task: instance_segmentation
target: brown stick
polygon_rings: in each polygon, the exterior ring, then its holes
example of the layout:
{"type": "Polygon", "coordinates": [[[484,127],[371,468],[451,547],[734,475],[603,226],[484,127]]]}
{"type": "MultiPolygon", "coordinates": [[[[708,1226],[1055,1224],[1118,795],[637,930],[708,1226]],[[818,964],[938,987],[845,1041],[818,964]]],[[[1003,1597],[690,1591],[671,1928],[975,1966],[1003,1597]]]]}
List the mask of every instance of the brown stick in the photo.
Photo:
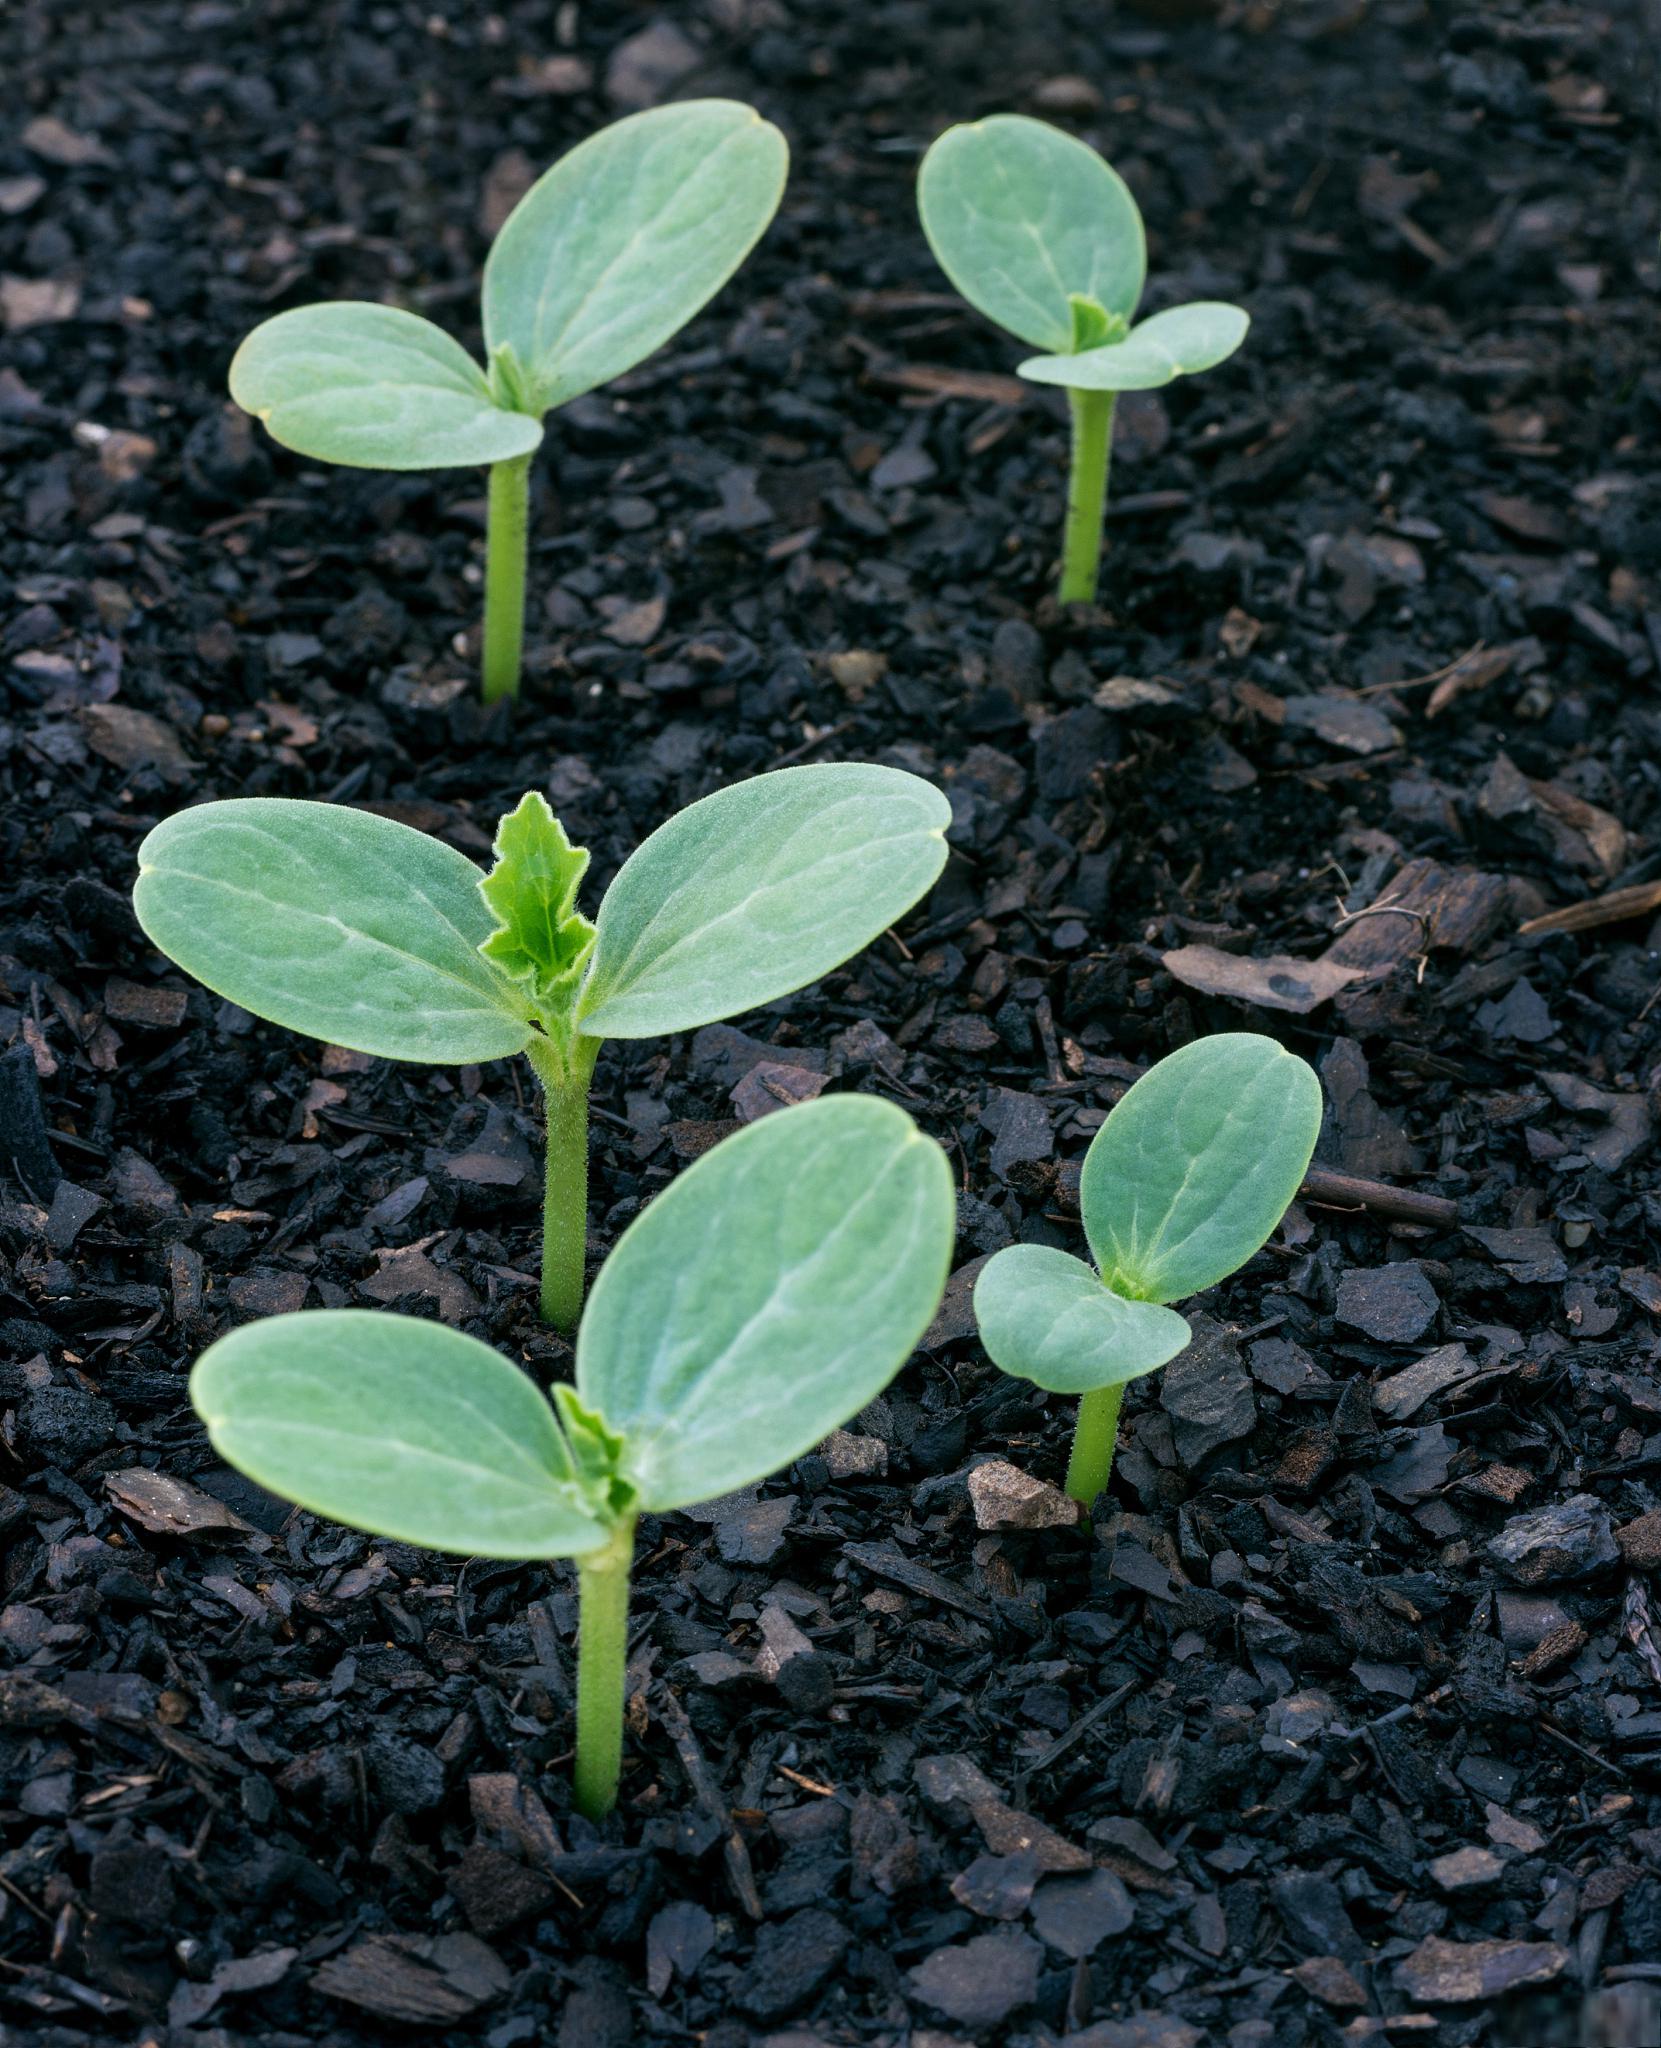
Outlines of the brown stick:
{"type": "Polygon", "coordinates": [[[1457,1226],[1461,1218],[1457,1203],[1450,1198],[1391,1187],[1382,1183],[1321,1168],[1311,1168],[1302,1182],[1301,1195],[1314,1202],[1341,1208],[1365,1209],[1393,1219],[1447,1228],[1457,1226]]]}

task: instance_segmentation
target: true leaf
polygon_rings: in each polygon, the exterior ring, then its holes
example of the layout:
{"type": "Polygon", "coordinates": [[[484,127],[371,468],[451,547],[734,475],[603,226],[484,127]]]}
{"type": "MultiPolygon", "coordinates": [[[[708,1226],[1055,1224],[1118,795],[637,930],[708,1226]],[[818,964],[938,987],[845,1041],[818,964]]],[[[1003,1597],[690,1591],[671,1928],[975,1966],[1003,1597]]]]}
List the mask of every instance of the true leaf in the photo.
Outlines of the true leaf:
{"type": "Polygon", "coordinates": [[[944,867],[950,807],[942,794],[916,777],[877,765],[845,764],[784,769],[730,786],[682,810],[643,842],[617,875],[597,914],[597,942],[578,1014],[583,1031],[602,1037],[642,1037],[689,1029],[771,1001],[824,975],[866,945],[916,901],[944,867]]]}
{"type": "Polygon", "coordinates": [[[528,982],[539,1009],[566,1005],[594,942],[595,926],[575,907],[576,895],[589,864],[588,851],[573,847],[545,800],[537,792],[528,792],[513,812],[500,819],[494,845],[495,864],[479,886],[486,902],[501,927],[484,942],[482,951],[509,975],[528,982]]]}
{"type": "Polygon", "coordinates": [[[431,322],[402,310],[364,302],[333,302],[288,311],[262,323],[242,342],[230,366],[230,389],[237,404],[260,418],[277,441],[303,454],[342,465],[394,470],[411,470],[493,463],[530,452],[542,441],[542,426],[525,413],[503,410],[493,397],[485,373],[457,343],[431,322]]]}
{"type": "Polygon", "coordinates": [[[920,172],[919,204],[924,231],[939,263],[961,295],[993,322],[1039,348],[1060,353],[1073,347],[1075,295],[1128,319],[1141,295],[1146,269],[1145,237],[1140,215],[1126,184],[1094,149],[1061,130],[1025,116],[999,115],[948,129],[929,149],[920,172]]]}
{"type": "Polygon", "coordinates": [[[670,1185],[621,1237],[594,1286],[577,1341],[576,1391],[626,1440],[625,1469],[647,1511],[665,1511],[757,1482],[803,1454],[877,1395],[906,1357],[936,1312],[956,1232],[953,1186],[945,1155],[896,1107],[875,1097],[837,1096],[765,1117],[716,1147],[670,1185]]]}
{"type": "Polygon", "coordinates": [[[787,176],[788,152],[783,136],[748,106],[717,98],[671,104],[613,123],[566,154],[532,186],[502,227],[486,264],[483,299],[485,335],[490,353],[508,343],[530,378],[539,406],[558,406],[627,370],[653,352],[699,310],[736,271],[775,213],[787,176]]]}
{"type": "Polygon", "coordinates": [[[1081,1175],[1080,1203],[1085,1232],[1105,1281],[1135,1301],[1165,1302],[1201,1292],[1237,1270],[1267,1241],[1298,1189],[1320,1130],[1322,1107],[1320,1084],[1309,1065],[1264,1036],[1238,1032],[1199,1040],[1168,1056],[1137,1081],[1110,1113],[1091,1144],[1081,1175]]]}
{"type": "Polygon", "coordinates": [[[1056,1393],[1081,1394],[1136,1378],[1165,1364],[1189,1344],[1191,1333],[1185,1319],[1169,1308],[1115,1295],[1086,1263],[1053,1247],[1020,1244],[1004,1248],[992,1257],[976,1279],[973,1303],[981,1339],[992,1360],[1004,1371],[1056,1393]]]}
{"type": "Polygon", "coordinates": [[[162,822],[141,842],[134,904],[141,926],[158,947],[214,992],[261,1017],[338,1045],[390,1058],[441,1063],[481,1062],[521,1050],[531,1034],[524,994],[481,954],[495,923],[480,892],[481,870],[442,842],[390,820],[341,806],[278,797],[205,803],[162,822]]]}
{"type": "Polygon", "coordinates": [[[190,1396],[221,1456],[261,1485],[331,1519],[405,1542],[469,1555],[516,1558],[574,1555],[599,1547],[609,1532],[586,1501],[550,1406],[526,1374],[484,1344],[437,1324],[372,1311],[302,1311],[237,1328],[208,1348],[191,1373],[190,1396]]]}
{"type": "Polygon", "coordinates": [[[1018,366],[1018,374],[1032,382],[1083,390],[1122,391],[1158,388],[1178,377],[1213,367],[1234,353],[1244,340],[1251,321],[1243,309],[1221,302],[1199,301],[1180,306],[1150,317],[1132,329],[1126,338],[1076,354],[1064,353],[1029,358],[1018,366]]]}

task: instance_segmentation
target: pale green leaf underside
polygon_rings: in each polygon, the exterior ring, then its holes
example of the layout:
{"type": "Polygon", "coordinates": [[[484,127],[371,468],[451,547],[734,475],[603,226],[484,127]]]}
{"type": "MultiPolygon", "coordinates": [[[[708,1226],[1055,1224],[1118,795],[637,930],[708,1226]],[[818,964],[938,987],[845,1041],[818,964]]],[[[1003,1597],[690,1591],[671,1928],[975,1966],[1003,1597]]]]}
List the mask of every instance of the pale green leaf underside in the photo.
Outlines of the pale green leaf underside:
{"type": "Polygon", "coordinates": [[[871,1096],[837,1096],[770,1115],[723,1142],[676,1179],[623,1234],[596,1281],[579,1331],[576,1379],[579,1395],[627,1438],[626,1468],[649,1510],[666,1511],[758,1482],[803,1454],[882,1391],[931,1321],[944,1287],[955,1234],[954,1188],[944,1153],[895,1106],[871,1096]]]}
{"type": "Polygon", "coordinates": [[[1118,1296],[1081,1260],[1053,1247],[1017,1244],[995,1254],[976,1279],[973,1301],[982,1344],[1001,1370],[1059,1394],[1082,1394],[1139,1377],[1160,1367],[1186,1347],[1192,1335],[1184,1319],[1169,1308],[1118,1296]]]}
{"type": "Polygon", "coordinates": [[[279,314],[249,333],[232,360],[229,381],[235,403],[261,419],[277,442],[312,458],[347,466],[395,470],[416,470],[493,463],[535,450],[543,436],[538,420],[497,407],[480,366],[441,329],[415,314],[371,303],[346,301],[314,305],[279,314]]]}
{"type": "Polygon", "coordinates": [[[140,924],[156,946],[210,989],[257,1016],[328,1042],[385,1057],[437,1063],[475,1062],[516,1053],[531,1036],[525,1006],[514,985],[478,952],[495,924],[480,893],[481,871],[442,842],[395,822],[343,806],[274,797],[205,803],[162,822],[141,842],[134,902],[140,924]]]}
{"type": "Polygon", "coordinates": [[[1203,1039],[1166,1057],[1139,1079],[1109,1114],[1088,1150],[1081,1178],[1080,1200],[1085,1232],[1102,1274],[1115,1290],[1144,1301],[1167,1302],[1201,1292],[1239,1269],[1271,1236],[1301,1184],[1319,1133],[1323,1104],[1319,1082],[1308,1064],[1263,1035],[1236,1032],[1203,1039]]]}
{"type": "Polygon", "coordinates": [[[190,1396],[220,1456],[268,1490],[338,1522],[401,1541],[466,1555],[525,1558],[581,1554],[602,1544],[608,1533],[573,1486],[570,1456],[548,1403],[525,1374],[484,1344],[441,1325],[375,1311],[309,1311],[267,1319],[236,1329],[212,1345],[191,1371],[190,1396]]]}
{"type": "Polygon", "coordinates": [[[783,136],[747,105],[716,99],[669,104],[611,124],[563,156],[526,194],[500,230],[485,268],[483,304],[487,349],[510,343],[546,406],[557,406],[625,372],[661,346],[729,280],[772,219],[784,189],[789,154],[783,136]]]}
{"type": "Polygon", "coordinates": [[[1145,237],[1139,212],[1126,184],[1096,151],[1060,129],[1025,116],[1001,115],[946,130],[924,157],[919,179],[919,205],[923,228],[938,262],[960,294],[987,318],[1037,348],[1068,351],[1074,335],[1070,294],[1092,299],[1108,312],[1130,317],[1141,295],[1146,269],[1145,237]]]}
{"type": "Polygon", "coordinates": [[[1234,353],[1243,341],[1251,321],[1243,310],[1223,302],[1200,301],[1179,306],[1153,316],[1136,326],[1125,340],[1075,354],[1053,354],[1028,359],[1018,366],[1018,374],[1030,381],[1072,389],[1113,392],[1159,388],[1184,375],[1212,368],[1234,353]]]}
{"type": "Polygon", "coordinates": [[[933,786],[900,770],[861,763],[786,768],[730,786],[680,812],[643,842],[617,875],[597,914],[598,937],[578,1015],[582,1030],[597,1037],[642,1037],[689,1029],[754,1008],[814,981],[859,951],[914,904],[941,873],[950,805],[933,786]]]}

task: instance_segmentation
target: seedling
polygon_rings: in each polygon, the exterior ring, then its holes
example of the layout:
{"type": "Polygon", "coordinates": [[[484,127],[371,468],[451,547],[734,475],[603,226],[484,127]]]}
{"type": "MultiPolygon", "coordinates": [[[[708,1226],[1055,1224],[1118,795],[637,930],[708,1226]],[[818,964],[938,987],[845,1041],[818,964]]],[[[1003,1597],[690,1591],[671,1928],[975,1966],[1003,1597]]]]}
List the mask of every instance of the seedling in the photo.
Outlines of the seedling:
{"type": "Polygon", "coordinates": [[[411,312],[369,302],[328,302],[282,313],[258,326],[239,347],[230,369],[231,396],[283,445],[324,462],[394,471],[489,465],[482,695],[487,703],[518,692],[522,658],[530,465],[547,412],[625,373],[682,328],[732,276],[769,224],[783,193],[789,152],[783,136],[747,105],[713,98],[668,105],[611,124],[567,153],[533,185],[506,220],[490,251],[483,278],[484,367],[438,326],[411,312]]]}
{"type": "Polygon", "coordinates": [[[578,1559],[580,1608],[574,1793],[578,1809],[597,1819],[616,1802],[621,1754],[629,1584],[636,1521],[757,1483],[802,1455],[875,1397],[905,1362],[941,1299],[955,1235],[954,1191],[945,1154],[897,1107],[874,1097],[840,1096],[772,1114],[719,1145],[687,1170],[627,1228],[600,1272],[578,1335],[574,1386],[555,1386],[552,1408],[523,1371],[476,1339],[428,1322],[371,1311],[306,1311],[248,1324],[215,1342],[194,1367],[189,1392],[219,1454],[262,1486],[336,1521],[424,1547],[485,1557],[578,1559]]]}
{"type": "Polygon", "coordinates": [[[910,908],[942,871],[950,806],[933,786],[902,771],[868,764],[791,767],[735,784],[689,806],[651,834],[622,866],[591,923],[575,902],[590,855],[571,844],[543,798],[531,792],[499,823],[489,875],[439,839],[354,808],[274,797],[209,802],[163,821],[141,843],[134,910],[151,941],[210,989],[263,1019],[374,1056],[438,1064],[476,1063],[524,1051],[544,1088],[547,1131],[541,1312],[560,1328],[574,1327],[582,1300],[586,1226],[588,1087],[601,1041],[683,1032],[775,1000],[838,967],[910,908]]]}
{"type": "Polygon", "coordinates": [[[1125,182],[1094,149],[1051,125],[1024,116],[999,115],[945,130],[924,157],[918,186],[922,225],[937,260],[962,296],[989,320],[1044,352],[1017,365],[1018,376],[1067,389],[1072,420],[1072,450],[1060,593],[1062,602],[1093,601],[1097,588],[1116,396],[1119,392],[1155,388],[1222,362],[1240,346],[1250,322],[1246,312],[1227,303],[1198,300],[1131,325],[1147,272],[1143,218],[1125,182]]]}
{"type": "Polygon", "coordinates": [[[1096,1267],[1054,1247],[1016,1244],[993,1255],[975,1282],[974,1305],[983,1345],[999,1368],[1048,1390],[1081,1396],[1066,1484],[1067,1492],[1088,1507],[1110,1478],[1124,1384],[1165,1364],[1190,1342],[1190,1325],[1165,1304],[1201,1292],[1232,1274],[1265,1244],[1298,1190],[1320,1131],[1322,1104],[1319,1082],[1308,1064],[1263,1035],[1224,1034],[1191,1044],[1157,1063],[1131,1087],[1102,1124],[1085,1156],[1080,1189],[1081,1220],[1096,1267]]]}

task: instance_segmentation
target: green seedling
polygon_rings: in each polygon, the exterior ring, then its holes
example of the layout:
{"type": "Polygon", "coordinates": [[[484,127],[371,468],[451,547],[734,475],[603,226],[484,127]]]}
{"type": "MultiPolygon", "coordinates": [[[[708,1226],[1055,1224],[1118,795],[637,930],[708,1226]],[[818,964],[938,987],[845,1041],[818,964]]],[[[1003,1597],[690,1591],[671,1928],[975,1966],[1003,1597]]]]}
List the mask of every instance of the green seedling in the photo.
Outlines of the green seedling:
{"type": "Polygon", "coordinates": [[[928,782],[881,765],[838,764],[781,769],[728,787],[687,807],[649,836],[623,865],[590,922],[575,901],[588,861],[535,792],[500,821],[489,875],[440,840],[364,811],[300,800],[257,798],[205,803],[162,822],[141,843],[134,909],[149,939],[208,988],[263,1019],[376,1057],[457,1065],[526,1053],[544,1089],[547,1131],[541,1311],[557,1327],[574,1327],[582,1300],[586,1230],[589,1083],[602,1040],[684,1032],[775,1000],[836,968],[912,907],[943,869],[950,805],[928,782]]]}
{"type": "Polygon", "coordinates": [[[621,1759],[629,1587],[636,1521],[758,1483],[808,1451],[880,1392],[909,1356],[941,1299],[956,1230],[953,1185],[945,1154],[897,1107],[874,1097],[840,1096],[772,1114],[720,1144],[687,1170],[626,1229],[600,1272],[578,1334],[574,1384],[555,1387],[552,1407],[522,1370],[476,1339],[431,1323],[372,1311],[306,1311],[249,1324],[218,1340],[194,1366],[189,1393],[219,1454],[262,1486],[336,1521],[422,1547],[493,1558],[577,1558],[580,1604],[574,1793],[578,1809],[597,1819],[615,1803],[621,1759]]]}
{"type": "Polygon", "coordinates": [[[1323,1117],[1320,1084],[1308,1064],[1263,1035],[1224,1034],[1191,1044],[1157,1063],[1131,1087],[1102,1124],[1085,1157],[1080,1186],[1081,1217],[1095,1267],[1055,1247],[1016,1244],[993,1255],[977,1278],[973,1297],[982,1343],[1000,1369],[1050,1391],[1081,1396],[1065,1486],[1086,1507],[1106,1488],[1111,1473],[1123,1387],[1174,1358],[1191,1341],[1189,1324],[1165,1304],[1201,1292],[1230,1276],[1263,1246],[1279,1223],[1307,1170],[1323,1117]]]}
{"type": "Polygon", "coordinates": [[[713,98],[664,106],[613,123],[568,152],[530,188],[498,233],[484,270],[482,308],[486,363],[482,366],[442,329],[414,313],[369,302],[327,302],[281,313],[247,335],[230,366],[231,396],[285,447],[325,462],[372,469],[413,470],[489,465],[483,669],[484,701],[518,693],[522,660],[530,466],[547,413],[635,367],[685,325],[733,275],[771,221],[783,192],[789,157],[784,137],[747,105],[713,98]]]}
{"type": "Polygon", "coordinates": [[[960,294],[986,318],[1044,352],[1017,365],[1021,378],[1067,389],[1071,413],[1072,449],[1060,592],[1062,602],[1091,601],[1097,592],[1116,394],[1163,386],[1182,375],[1214,367],[1240,347],[1250,322],[1244,310],[1225,303],[1199,300],[1131,324],[1146,278],[1146,246],[1141,214],[1125,182],[1094,149],[1060,129],[1024,116],[1000,115],[947,129],[928,150],[921,167],[918,196],[922,225],[937,260],[960,294]]]}

